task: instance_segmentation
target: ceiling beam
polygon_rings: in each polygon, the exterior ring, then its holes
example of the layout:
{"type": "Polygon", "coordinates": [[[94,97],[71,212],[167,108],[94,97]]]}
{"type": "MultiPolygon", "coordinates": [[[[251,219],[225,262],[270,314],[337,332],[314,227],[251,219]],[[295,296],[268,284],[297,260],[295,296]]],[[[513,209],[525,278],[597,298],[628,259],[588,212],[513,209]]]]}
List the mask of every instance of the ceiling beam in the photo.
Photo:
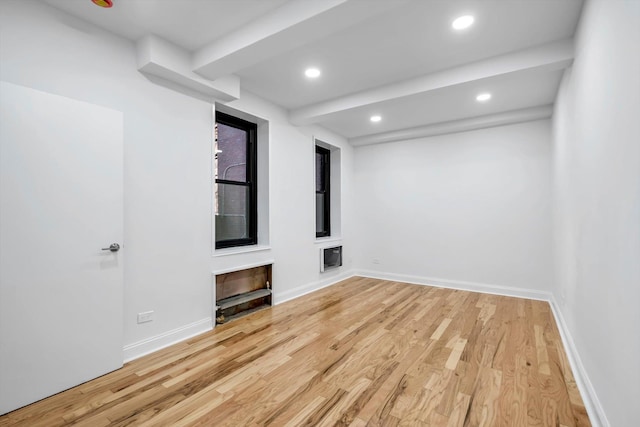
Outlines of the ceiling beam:
{"type": "Polygon", "coordinates": [[[573,39],[559,41],[499,56],[415,78],[360,92],[323,102],[306,106],[290,111],[290,121],[297,125],[305,125],[321,122],[325,118],[331,115],[372,104],[383,102],[458,85],[482,79],[504,75],[516,72],[540,70],[552,70],[565,68],[571,65],[574,55],[574,46],[573,39]]]}
{"type": "Polygon", "coordinates": [[[409,0],[379,1],[337,0],[312,1],[308,0],[291,0],[280,7],[202,48],[192,54],[192,68],[195,73],[212,80],[237,71],[299,47],[347,28],[372,16],[406,4],[409,0]]]}
{"type": "Polygon", "coordinates": [[[544,119],[551,117],[553,113],[553,105],[541,106],[509,111],[501,113],[487,115],[465,119],[451,121],[381,133],[358,137],[349,139],[350,144],[354,146],[360,146],[399,141],[440,135],[467,131],[530,121],[544,119]]]}
{"type": "Polygon", "coordinates": [[[183,49],[157,36],[150,35],[142,38],[136,43],[137,62],[138,70],[149,77],[156,77],[163,80],[153,80],[159,83],[170,83],[170,88],[191,96],[193,91],[199,94],[201,98],[211,101],[229,102],[240,98],[240,78],[234,75],[222,76],[214,81],[207,80],[196,74],[191,69],[191,59],[189,53],[183,49]]]}

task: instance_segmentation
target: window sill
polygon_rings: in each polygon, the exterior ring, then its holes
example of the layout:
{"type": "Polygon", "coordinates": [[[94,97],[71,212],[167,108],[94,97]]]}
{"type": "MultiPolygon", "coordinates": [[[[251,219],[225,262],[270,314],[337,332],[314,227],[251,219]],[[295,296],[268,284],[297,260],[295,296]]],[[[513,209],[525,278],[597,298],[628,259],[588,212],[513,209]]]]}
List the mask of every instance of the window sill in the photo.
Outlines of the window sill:
{"type": "Polygon", "coordinates": [[[247,253],[265,251],[270,251],[271,247],[267,245],[253,245],[249,246],[237,247],[230,248],[218,249],[214,250],[213,257],[220,257],[247,253]]]}
{"type": "Polygon", "coordinates": [[[342,243],[342,237],[337,237],[332,236],[328,237],[316,238],[315,242],[313,242],[317,245],[326,245],[328,246],[334,243],[342,243]]]}
{"type": "Polygon", "coordinates": [[[249,264],[237,265],[230,267],[216,270],[212,271],[213,276],[249,269],[269,265],[273,265],[274,263],[273,259],[267,259],[262,261],[254,262],[249,264]]]}

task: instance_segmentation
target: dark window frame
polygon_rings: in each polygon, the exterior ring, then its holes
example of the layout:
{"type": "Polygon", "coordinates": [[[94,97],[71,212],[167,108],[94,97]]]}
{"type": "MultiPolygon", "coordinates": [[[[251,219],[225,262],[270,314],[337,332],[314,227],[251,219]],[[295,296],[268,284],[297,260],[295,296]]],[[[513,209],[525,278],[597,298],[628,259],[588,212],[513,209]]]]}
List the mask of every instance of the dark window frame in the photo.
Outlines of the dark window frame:
{"type": "MultiPolygon", "coordinates": [[[[325,191],[318,191],[317,181],[315,184],[316,188],[316,194],[323,194],[324,209],[323,214],[323,220],[324,226],[322,231],[316,231],[316,238],[323,237],[329,237],[331,228],[330,225],[330,187],[330,158],[331,154],[329,149],[316,145],[315,153],[321,155],[321,161],[324,173],[321,177],[324,185],[321,186],[325,191]]],[[[317,170],[315,176],[317,180],[317,170]]],[[[317,230],[317,223],[316,228],[317,230]]]]}
{"type": "Polygon", "coordinates": [[[257,200],[257,124],[236,117],[222,112],[216,111],[216,125],[221,124],[228,126],[237,128],[245,131],[247,135],[247,160],[246,178],[244,182],[231,180],[219,179],[215,179],[215,184],[222,184],[243,186],[249,188],[249,205],[246,209],[249,216],[249,235],[247,238],[219,240],[216,234],[215,248],[220,249],[233,247],[253,245],[257,244],[257,226],[258,220],[257,215],[258,211],[257,200]]]}

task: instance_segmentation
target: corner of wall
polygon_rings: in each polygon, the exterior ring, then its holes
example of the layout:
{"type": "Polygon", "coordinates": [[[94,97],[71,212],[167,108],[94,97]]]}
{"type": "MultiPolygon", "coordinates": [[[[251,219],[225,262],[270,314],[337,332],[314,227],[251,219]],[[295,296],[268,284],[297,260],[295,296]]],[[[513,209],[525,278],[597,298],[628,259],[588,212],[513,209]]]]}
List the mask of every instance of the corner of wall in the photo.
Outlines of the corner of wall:
{"type": "Polygon", "coordinates": [[[548,301],[560,333],[563,345],[569,361],[572,372],[584,403],[591,422],[593,426],[609,427],[610,425],[600,401],[597,396],[595,389],[588,376],[585,368],[579,355],[577,348],[571,335],[561,311],[553,295],[551,295],[548,301]]]}
{"type": "Polygon", "coordinates": [[[207,332],[213,329],[212,317],[208,317],[172,330],[153,336],[131,344],[125,345],[123,349],[123,355],[124,363],[126,363],[157,351],[200,334],[207,332]]]}
{"type": "Polygon", "coordinates": [[[429,286],[483,293],[513,297],[547,301],[552,298],[552,294],[547,291],[506,286],[474,282],[427,277],[366,270],[357,270],[354,275],[365,277],[429,286]]]}
{"type": "Polygon", "coordinates": [[[354,270],[347,270],[323,279],[300,286],[297,287],[284,292],[274,292],[274,306],[294,299],[340,282],[354,276],[355,274],[354,270]]]}

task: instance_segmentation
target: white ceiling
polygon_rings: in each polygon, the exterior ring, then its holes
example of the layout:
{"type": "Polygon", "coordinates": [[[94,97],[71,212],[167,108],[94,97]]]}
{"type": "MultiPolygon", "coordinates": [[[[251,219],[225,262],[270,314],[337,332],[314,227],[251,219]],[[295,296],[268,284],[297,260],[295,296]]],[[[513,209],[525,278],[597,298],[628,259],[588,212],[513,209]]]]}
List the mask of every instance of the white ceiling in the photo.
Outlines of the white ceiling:
{"type": "Polygon", "coordinates": [[[573,56],[571,41],[582,9],[582,0],[135,0],[115,0],[112,9],[97,8],[90,0],[44,0],[49,4],[132,40],[151,35],[174,44],[184,52],[185,64],[170,66],[182,69],[182,80],[225,82],[233,75],[241,87],[289,110],[295,124],[317,123],[349,138],[358,137],[358,143],[367,143],[367,137],[409,128],[467,119],[553,104],[563,69],[570,64],[573,56]],[[458,33],[451,29],[452,19],[463,14],[473,14],[476,20],[471,28],[458,33]],[[321,78],[311,81],[303,75],[304,69],[312,65],[322,69],[321,78]],[[490,91],[494,98],[481,105],[474,100],[479,91],[490,91]],[[381,114],[382,121],[374,124],[368,120],[371,114],[381,114]]]}
{"type": "Polygon", "coordinates": [[[351,93],[449,68],[470,62],[572,36],[579,10],[572,1],[516,1],[510,0],[488,1],[447,1],[417,0],[317,41],[237,72],[246,89],[268,99],[277,99],[279,104],[287,108],[295,108],[351,93]],[[477,19],[473,28],[461,33],[455,33],[450,26],[452,19],[466,13],[472,13],[477,19]],[[322,79],[311,84],[300,73],[311,64],[317,64],[323,71],[322,79]]]}
{"type": "Polygon", "coordinates": [[[349,138],[375,133],[388,132],[396,130],[486,115],[543,105],[553,104],[562,74],[561,69],[553,71],[512,73],[508,75],[483,79],[445,88],[355,108],[328,116],[323,121],[324,126],[349,138]],[[492,92],[491,102],[480,103],[475,100],[476,93],[492,92]],[[373,115],[380,115],[384,119],[373,124],[368,118],[373,115]]]}
{"type": "Polygon", "coordinates": [[[42,0],[49,4],[134,41],[148,34],[156,34],[188,50],[198,49],[237,28],[245,25],[267,12],[287,2],[289,0],[113,0],[114,6],[108,9],[95,6],[90,0],[42,0]]]}

